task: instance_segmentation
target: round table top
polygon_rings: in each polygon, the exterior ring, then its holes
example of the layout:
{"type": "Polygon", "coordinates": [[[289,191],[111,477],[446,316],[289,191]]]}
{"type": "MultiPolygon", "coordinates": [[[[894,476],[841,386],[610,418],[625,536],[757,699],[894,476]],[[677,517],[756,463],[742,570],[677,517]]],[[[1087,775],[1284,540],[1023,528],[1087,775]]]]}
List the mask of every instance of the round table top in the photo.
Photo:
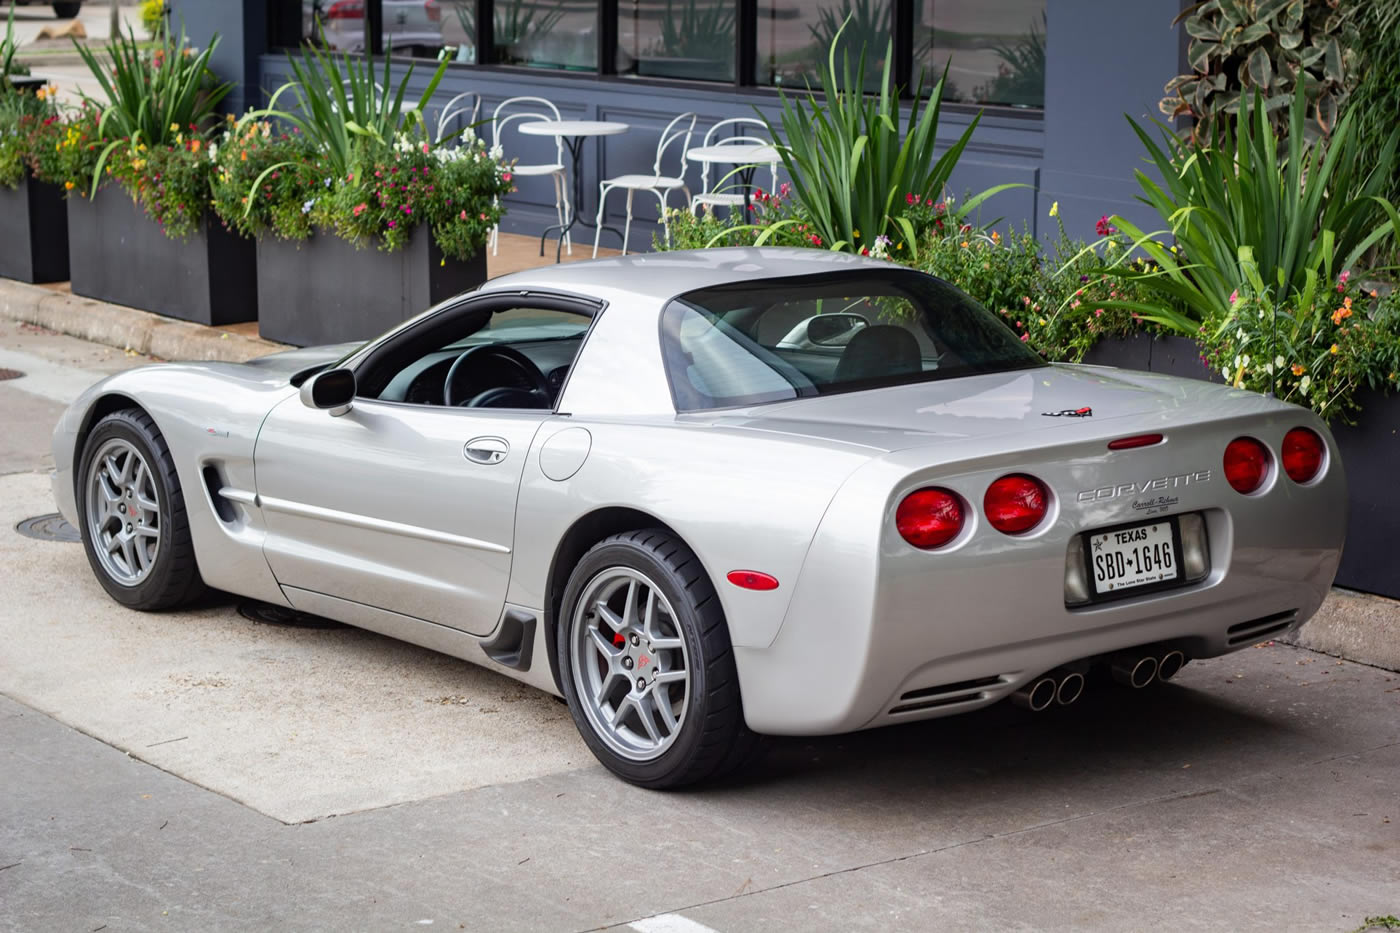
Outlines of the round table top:
{"type": "Polygon", "coordinates": [[[529,135],[554,136],[605,136],[616,135],[626,132],[629,128],[628,124],[618,122],[586,120],[545,120],[521,123],[518,128],[521,133],[529,135]]]}
{"type": "Polygon", "coordinates": [[[720,145],[702,146],[689,149],[686,154],[688,159],[702,162],[739,164],[746,163],[772,163],[781,160],[777,150],[772,144],[756,142],[752,143],[732,143],[720,145]]]}

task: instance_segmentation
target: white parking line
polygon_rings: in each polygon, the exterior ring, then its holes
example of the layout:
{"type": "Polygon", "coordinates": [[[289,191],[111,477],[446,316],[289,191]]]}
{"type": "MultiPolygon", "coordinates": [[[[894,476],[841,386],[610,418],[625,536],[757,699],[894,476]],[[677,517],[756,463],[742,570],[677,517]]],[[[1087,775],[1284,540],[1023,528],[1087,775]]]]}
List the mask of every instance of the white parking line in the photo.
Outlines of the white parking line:
{"type": "Polygon", "coordinates": [[[630,928],[641,933],[719,933],[713,929],[697,922],[676,914],[662,914],[629,923],[630,928]]]}
{"type": "Polygon", "coordinates": [[[91,385],[104,378],[104,374],[52,362],[41,357],[19,351],[0,349],[0,368],[16,370],[25,373],[23,377],[0,383],[24,392],[64,404],[69,404],[91,385]]]}

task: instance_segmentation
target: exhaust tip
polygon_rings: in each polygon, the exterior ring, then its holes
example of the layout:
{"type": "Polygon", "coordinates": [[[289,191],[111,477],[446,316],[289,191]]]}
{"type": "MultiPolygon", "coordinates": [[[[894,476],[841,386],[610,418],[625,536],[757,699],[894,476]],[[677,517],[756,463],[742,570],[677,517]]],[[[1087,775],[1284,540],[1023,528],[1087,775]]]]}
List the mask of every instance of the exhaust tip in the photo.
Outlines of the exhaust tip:
{"type": "Polygon", "coordinates": [[[1071,671],[1060,679],[1056,688],[1055,700],[1058,705],[1067,706],[1078,700],[1082,694],[1085,686],[1085,679],[1083,675],[1077,672],[1071,671]]]}
{"type": "Polygon", "coordinates": [[[1046,709],[1055,702],[1057,694],[1057,682],[1053,677],[1044,676],[1024,686],[1012,694],[1012,699],[1016,704],[1033,712],[1040,712],[1046,709]]]}
{"type": "Polygon", "coordinates": [[[1156,678],[1163,682],[1169,681],[1177,675],[1186,662],[1184,654],[1179,650],[1172,650],[1163,655],[1157,664],[1156,678]]]}
{"type": "Polygon", "coordinates": [[[1149,655],[1128,655],[1115,658],[1111,665],[1111,674],[1117,682],[1137,689],[1145,688],[1154,682],[1158,669],[1157,659],[1149,655]]]}

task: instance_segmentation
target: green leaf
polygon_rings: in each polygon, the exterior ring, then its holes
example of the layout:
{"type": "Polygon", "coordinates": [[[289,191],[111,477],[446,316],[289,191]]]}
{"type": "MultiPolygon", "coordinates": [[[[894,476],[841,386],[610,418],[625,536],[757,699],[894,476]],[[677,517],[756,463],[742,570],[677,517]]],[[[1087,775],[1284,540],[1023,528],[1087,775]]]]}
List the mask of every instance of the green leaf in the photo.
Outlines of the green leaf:
{"type": "Polygon", "coordinates": [[[1255,85],[1262,89],[1268,89],[1272,83],[1273,75],[1272,61],[1266,49],[1260,46],[1254,50],[1249,57],[1248,62],[1249,73],[1255,85]]]}

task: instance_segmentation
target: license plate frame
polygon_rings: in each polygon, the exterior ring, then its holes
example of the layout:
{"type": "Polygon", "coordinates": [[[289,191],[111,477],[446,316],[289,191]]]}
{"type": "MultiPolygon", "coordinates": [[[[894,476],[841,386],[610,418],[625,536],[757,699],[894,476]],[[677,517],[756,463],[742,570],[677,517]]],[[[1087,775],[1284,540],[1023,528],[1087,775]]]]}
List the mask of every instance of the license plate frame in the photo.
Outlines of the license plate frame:
{"type": "Polygon", "coordinates": [[[1157,519],[1141,520],[1094,528],[1083,533],[1085,574],[1093,603],[1127,598],[1179,588],[1188,584],[1182,562],[1182,540],[1177,516],[1165,516],[1157,519]],[[1175,577],[1167,580],[1153,581],[1111,590],[1100,590],[1096,577],[1091,543],[1095,537],[1116,532],[1164,524],[1169,528],[1175,577]]]}

